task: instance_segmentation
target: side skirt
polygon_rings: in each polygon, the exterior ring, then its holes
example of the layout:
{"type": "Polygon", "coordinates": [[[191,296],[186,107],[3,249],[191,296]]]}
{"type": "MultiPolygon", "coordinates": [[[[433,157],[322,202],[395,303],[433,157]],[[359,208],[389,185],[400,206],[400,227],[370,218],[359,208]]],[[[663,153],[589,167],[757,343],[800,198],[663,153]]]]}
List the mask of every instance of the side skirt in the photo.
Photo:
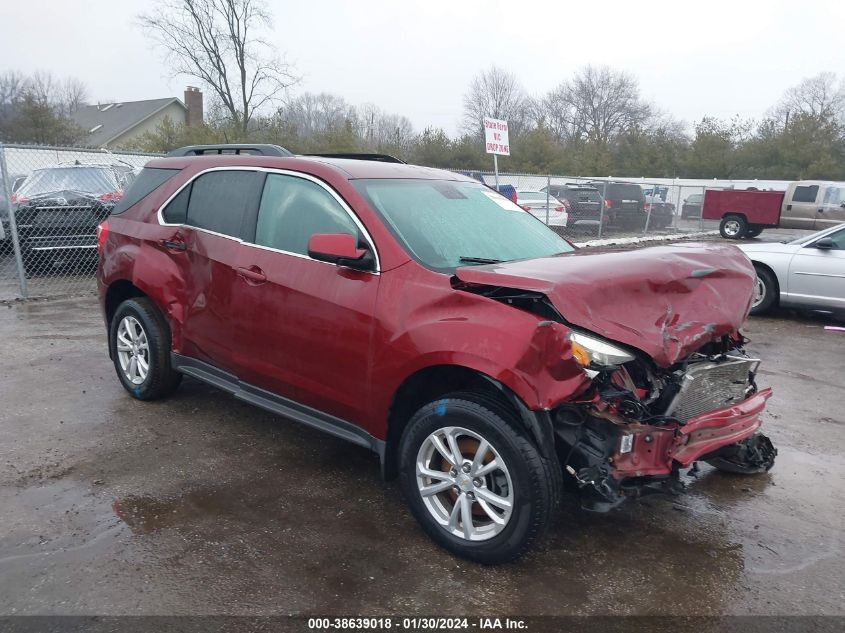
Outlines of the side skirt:
{"type": "Polygon", "coordinates": [[[386,442],[378,439],[353,423],[286,398],[239,380],[236,376],[202,361],[171,352],[171,365],[176,370],[229,393],[238,399],[327,433],[376,452],[383,463],[385,452],[386,442]]]}

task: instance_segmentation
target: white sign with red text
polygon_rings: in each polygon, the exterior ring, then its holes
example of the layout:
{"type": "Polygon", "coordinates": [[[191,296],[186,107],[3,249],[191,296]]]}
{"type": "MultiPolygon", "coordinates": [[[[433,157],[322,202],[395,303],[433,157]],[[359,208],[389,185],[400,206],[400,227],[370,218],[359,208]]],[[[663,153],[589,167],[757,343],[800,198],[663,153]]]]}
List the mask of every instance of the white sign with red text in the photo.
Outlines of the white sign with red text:
{"type": "Polygon", "coordinates": [[[486,153],[509,156],[510,152],[508,134],[508,125],[507,121],[489,118],[484,117],[483,121],[485,133],[485,141],[486,153]]]}

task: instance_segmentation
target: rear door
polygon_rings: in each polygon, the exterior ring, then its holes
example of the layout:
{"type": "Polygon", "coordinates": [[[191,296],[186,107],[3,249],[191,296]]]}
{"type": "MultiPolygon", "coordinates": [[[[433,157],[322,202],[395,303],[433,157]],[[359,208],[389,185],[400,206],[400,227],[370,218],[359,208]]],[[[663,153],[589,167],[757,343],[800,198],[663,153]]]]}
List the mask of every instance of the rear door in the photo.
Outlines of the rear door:
{"type": "Polygon", "coordinates": [[[820,204],[820,186],[816,184],[796,184],[791,186],[786,195],[784,202],[785,207],[782,212],[780,226],[787,228],[793,228],[810,229],[814,228],[815,220],[820,204]]]}
{"type": "Polygon", "coordinates": [[[235,269],[246,219],[258,204],[264,173],[240,169],[215,169],[199,175],[162,211],[165,223],[174,224],[172,233],[159,244],[176,262],[183,276],[182,352],[231,372],[235,370],[231,352],[235,331],[232,320],[233,288],[238,279],[235,269]]]}
{"type": "Polygon", "coordinates": [[[366,423],[371,359],[371,342],[374,327],[373,314],[380,277],[376,266],[372,272],[363,272],[312,259],[307,254],[308,239],[315,233],[349,233],[356,237],[360,245],[373,250],[372,242],[349,207],[333,190],[318,180],[299,173],[268,173],[252,235],[246,239],[237,263],[239,271],[251,271],[238,279],[231,298],[236,327],[233,333],[235,343],[234,362],[241,380],[302,404],[362,425],[366,423]]]}
{"type": "Polygon", "coordinates": [[[814,228],[818,230],[826,229],[838,224],[845,222],[845,184],[840,184],[836,183],[823,186],[823,193],[821,205],[817,209],[814,228]]]}

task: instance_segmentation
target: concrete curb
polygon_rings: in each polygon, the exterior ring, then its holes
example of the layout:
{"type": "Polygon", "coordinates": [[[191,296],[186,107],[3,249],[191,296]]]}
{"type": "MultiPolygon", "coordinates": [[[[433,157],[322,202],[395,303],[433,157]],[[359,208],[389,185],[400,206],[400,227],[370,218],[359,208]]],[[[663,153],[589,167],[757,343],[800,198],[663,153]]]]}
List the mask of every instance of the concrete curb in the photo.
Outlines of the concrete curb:
{"type": "Polygon", "coordinates": [[[638,244],[647,242],[668,241],[673,241],[701,237],[719,235],[719,230],[712,230],[687,233],[666,234],[632,237],[625,237],[591,240],[584,242],[577,242],[573,244],[578,247],[591,247],[638,244]]]}

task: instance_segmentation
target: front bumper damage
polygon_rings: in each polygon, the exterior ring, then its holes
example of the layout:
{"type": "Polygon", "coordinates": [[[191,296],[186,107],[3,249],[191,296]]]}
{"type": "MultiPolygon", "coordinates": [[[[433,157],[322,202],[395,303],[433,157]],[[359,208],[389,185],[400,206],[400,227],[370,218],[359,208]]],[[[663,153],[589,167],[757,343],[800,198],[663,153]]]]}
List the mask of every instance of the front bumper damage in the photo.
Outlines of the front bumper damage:
{"type": "MultiPolygon", "coordinates": [[[[751,372],[747,385],[737,385],[746,393],[737,401],[690,417],[641,414],[639,420],[625,414],[634,410],[618,398],[620,391],[595,389],[588,400],[562,405],[553,412],[552,420],[559,447],[561,463],[580,488],[583,507],[595,511],[607,511],[628,498],[651,493],[677,493],[683,490],[680,475],[681,470],[692,466],[697,461],[705,461],[722,470],[745,473],[763,472],[771,468],[777,452],[766,437],[759,433],[766,402],[772,394],[771,389],[756,390],[751,372]]],[[[718,390],[718,385],[707,385],[712,390],[718,390]]]]}

